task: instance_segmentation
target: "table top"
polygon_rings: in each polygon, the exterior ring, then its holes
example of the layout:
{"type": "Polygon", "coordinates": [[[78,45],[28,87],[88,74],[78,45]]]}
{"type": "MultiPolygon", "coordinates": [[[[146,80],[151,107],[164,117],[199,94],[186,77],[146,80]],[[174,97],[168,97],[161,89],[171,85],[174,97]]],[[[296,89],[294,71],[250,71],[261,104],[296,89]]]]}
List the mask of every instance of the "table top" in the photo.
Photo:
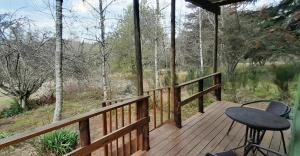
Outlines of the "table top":
{"type": "Polygon", "coordinates": [[[233,120],[248,126],[251,128],[265,130],[285,130],[290,128],[290,124],[288,120],[284,118],[265,111],[257,109],[245,107],[231,107],[227,109],[226,108],[225,114],[233,120]]]}

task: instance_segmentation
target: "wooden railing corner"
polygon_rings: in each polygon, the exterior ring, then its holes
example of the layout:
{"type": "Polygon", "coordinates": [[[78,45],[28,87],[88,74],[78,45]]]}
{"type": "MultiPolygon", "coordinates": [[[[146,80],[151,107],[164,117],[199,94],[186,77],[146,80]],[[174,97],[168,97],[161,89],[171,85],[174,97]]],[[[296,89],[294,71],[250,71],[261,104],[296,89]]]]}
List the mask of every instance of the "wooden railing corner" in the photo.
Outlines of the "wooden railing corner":
{"type": "Polygon", "coordinates": [[[186,82],[175,86],[174,89],[173,93],[174,97],[172,97],[174,101],[173,103],[174,107],[174,118],[176,125],[176,127],[181,128],[182,126],[181,110],[182,108],[181,107],[197,99],[198,99],[198,112],[204,113],[204,101],[203,96],[208,93],[214,91],[215,93],[216,99],[221,102],[221,85],[222,81],[221,80],[222,76],[221,73],[214,73],[209,75],[186,82]],[[181,93],[182,87],[183,87],[197,83],[198,85],[198,92],[183,100],[181,97],[181,93]],[[209,78],[213,78],[214,83],[213,86],[204,89],[204,80],[209,78]]]}

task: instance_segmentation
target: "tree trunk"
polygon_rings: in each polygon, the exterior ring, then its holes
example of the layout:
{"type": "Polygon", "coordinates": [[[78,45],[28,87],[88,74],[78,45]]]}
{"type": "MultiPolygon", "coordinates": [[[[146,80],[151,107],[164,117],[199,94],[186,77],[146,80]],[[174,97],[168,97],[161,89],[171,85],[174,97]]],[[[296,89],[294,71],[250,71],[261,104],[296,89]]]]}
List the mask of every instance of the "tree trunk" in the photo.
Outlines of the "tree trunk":
{"type": "Polygon", "coordinates": [[[23,110],[27,110],[27,103],[28,97],[24,96],[20,96],[18,102],[21,107],[23,110]]]}
{"type": "Polygon", "coordinates": [[[55,61],[55,67],[56,87],[56,98],[55,109],[54,113],[53,122],[59,121],[61,119],[61,115],[63,102],[63,87],[62,68],[62,52],[63,48],[62,47],[63,42],[62,39],[62,8],[63,0],[56,0],[56,42],[55,61]]]}
{"type": "Polygon", "coordinates": [[[155,38],[155,87],[158,88],[159,88],[159,77],[158,62],[158,55],[159,39],[159,35],[158,30],[159,32],[160,16],[160,9],[159,0],[156,0],[156,23],[155,38]]]}
{"type": "Polygon", "coordinates": [[[203,47],[202,43],[203,45],[202,38],[202,10],[199,6],[199,16],[198,14],[199,18],[198,16],[199,20],[199,51],[200,61],[200,65],[201,73],[203,73],[204,69],[203,71],[204,66],[203,68],[204,65],[203,60],[203,47]]]}
{"type": "Polygon", "coordinates": [[[101,34],[101,44],[100,48],[102,57],[102,81],[103,95],[103,99],[104,101],[108,100],[108,84],[107,66],[107,56],[106,47],[105,30],[105,25],[104,20],[105,22],[105,16],[103,6],[103,0],[99,0],[99,9],[100,17],[99,21],[101,34]]]}

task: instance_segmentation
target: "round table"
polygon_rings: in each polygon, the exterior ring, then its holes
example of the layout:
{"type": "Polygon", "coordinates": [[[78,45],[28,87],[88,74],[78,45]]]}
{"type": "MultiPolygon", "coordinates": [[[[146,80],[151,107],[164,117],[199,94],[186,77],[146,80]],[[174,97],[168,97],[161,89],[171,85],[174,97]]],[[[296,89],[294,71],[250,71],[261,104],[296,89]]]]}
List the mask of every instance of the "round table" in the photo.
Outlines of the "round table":
{"type": "Polygon", "coordinates": [[[290,124],[288,120],[284,118],[262,110],[246,107],[231,107],[227,109],[226,108],[225,114],[230,118],[235,121],[240,123],[246,125],[245,143],[243,146],[245,150],[244,151],[244,155],[247,155],[251,150],[251,148],[254,153],[256,149],[265,155],[262,151],[258,148],[264,135],[266,130],[279,131],[281,132],[281,135],[283,140],[285,152],[286,152],[286,149],[284,141],[284,137],[282,131],[290,128],[290,124]]]}

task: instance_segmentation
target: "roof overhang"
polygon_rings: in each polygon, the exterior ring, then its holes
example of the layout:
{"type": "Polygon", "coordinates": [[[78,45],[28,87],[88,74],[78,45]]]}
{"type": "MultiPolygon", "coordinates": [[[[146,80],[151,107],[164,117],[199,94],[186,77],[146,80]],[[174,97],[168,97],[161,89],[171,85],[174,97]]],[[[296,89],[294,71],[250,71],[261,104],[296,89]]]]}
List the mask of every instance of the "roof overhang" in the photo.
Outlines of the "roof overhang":
{"type": "Polygon", "coordinates": [[[214,13],[218,15],[220,15],[221,10],[220,7],[221,6],[235,3],[247,1],[252,1],[250,0],[186,0],[186,1],[191,3],[204,9],[214,13]]]}

